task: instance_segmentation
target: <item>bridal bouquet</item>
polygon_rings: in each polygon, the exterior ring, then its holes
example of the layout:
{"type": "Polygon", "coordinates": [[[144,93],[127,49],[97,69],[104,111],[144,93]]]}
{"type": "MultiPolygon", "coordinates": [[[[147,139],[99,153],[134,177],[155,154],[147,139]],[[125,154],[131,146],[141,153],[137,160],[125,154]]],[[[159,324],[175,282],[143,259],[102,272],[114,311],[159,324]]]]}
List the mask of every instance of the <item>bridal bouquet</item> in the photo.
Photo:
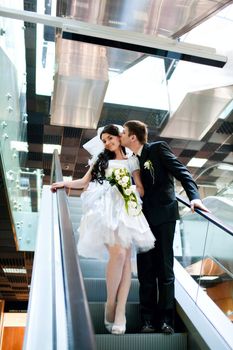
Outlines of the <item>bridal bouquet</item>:
{"type": "Polygon", "coordinates": [[[142,209],[140,203],[138,203],[138,200],[134,189],[135,187],[131,185],[130,176],[129,171],[125,168],[113,168],[115,169],[111,169],[107,170],[106,174],[106,178],[112,186],[116,186],[124,199],[125,205],[126,210],[129,215],[134,216],[139,215],[142,209]]]}

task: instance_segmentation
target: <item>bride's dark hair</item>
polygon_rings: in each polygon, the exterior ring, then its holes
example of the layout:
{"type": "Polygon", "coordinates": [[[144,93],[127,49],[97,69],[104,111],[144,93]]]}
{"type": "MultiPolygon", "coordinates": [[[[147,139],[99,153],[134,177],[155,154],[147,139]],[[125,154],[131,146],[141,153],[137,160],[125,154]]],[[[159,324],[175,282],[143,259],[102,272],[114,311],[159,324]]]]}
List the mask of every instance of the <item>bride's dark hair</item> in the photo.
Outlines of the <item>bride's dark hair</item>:
{"type": "MultiPolygon", "coordinates": [[[[91,181],[96,181],[100,183],[101,184],[103,184],[103,180],[105,179],[105,170],[108,168],[109,160],[114,159],[115,159],[116,155],[115,152],[110,151],[106,149],[104,149],[104,151],[99,154],[97,160],[93,166],[91,173],[91,177],[92,177],[91,181]]],[[[120,136],[120,133],[118,127],[112,124],[110,124],[105,126],[100,135],[100,140],[104,133],[107,133],[114,136],[120,136]]],[[[126,148],[122,147],[122,150],[124,154],[126,154],[125,149],[126,148]]]]}

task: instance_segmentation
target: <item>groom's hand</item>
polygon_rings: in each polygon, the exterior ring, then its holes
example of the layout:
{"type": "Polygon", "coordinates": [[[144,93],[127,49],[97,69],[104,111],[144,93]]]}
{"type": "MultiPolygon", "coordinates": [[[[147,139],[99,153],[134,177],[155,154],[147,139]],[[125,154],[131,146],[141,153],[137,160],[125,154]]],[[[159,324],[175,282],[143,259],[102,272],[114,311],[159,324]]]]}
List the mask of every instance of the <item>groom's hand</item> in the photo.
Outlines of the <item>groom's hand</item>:
{"type": "Polygon", "coordinates": [[[191,210],[192,212],[196,211],[194,209],[196,208],[206,212],[210,213],[210,211],[205,206],[200,199],[195,199],[190,202],[191,210]]]}

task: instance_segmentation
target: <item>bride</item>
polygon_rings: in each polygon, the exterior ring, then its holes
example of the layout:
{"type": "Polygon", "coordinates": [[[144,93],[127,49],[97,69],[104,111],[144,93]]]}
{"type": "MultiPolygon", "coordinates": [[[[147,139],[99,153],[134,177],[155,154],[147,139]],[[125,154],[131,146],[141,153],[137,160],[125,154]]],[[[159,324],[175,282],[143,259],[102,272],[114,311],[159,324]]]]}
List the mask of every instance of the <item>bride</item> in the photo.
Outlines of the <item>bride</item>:
{"type": "Polygon", "coordinates": [[[141,201],[140,197],[143,197],[144,191],[140,177],[140,168],[138,160],[135,156],[127,157],[125,151],[120,142],[120,131],[117,125],[108,125],[104,127],[99,136],[105,149],[100,153],[83,178],[76,180],[53,183],[51,187],[52,193],[61,188],[67,188],[84,189],[82,194],[83,214],[79,229],[78,254],[84,257],[91,258],[103,259],[107,249],[109,257],[106,273],[107,300],[105,306],[105,326],[110,333],[115,334],[124,334],[126,329],[125,309],[131,282],[131,249],[133,245],[139,252],[147,251],[153,248],[155,239],[143,214],[141,208],[141,201]],[[134,185],[132,183],[132,177],[134,185]]]}

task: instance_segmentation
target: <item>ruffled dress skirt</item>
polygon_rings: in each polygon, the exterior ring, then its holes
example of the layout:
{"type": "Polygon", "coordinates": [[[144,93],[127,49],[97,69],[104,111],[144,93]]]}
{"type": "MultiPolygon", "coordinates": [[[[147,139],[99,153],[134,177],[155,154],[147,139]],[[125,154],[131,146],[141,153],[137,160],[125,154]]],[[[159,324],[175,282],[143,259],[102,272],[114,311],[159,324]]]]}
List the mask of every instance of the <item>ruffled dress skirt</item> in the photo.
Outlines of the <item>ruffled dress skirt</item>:
{"type": "Polygon", "coordinates": [[[129,215],[125,207],[125,203],[123,198],[116,186],[111,186],[109,182],[105,180],[102,185],[97,182],[90,182],[88,188],[81,194],[83,215],[81,219],[79,230],[78,251],[78,255],[88,258],[94,258],[102,260],[106,259],[107,246],[112,246],[118,244],[125,248],[135,247],[138,252],[144,252],[154,248],[155,239],[151,231],[143,213],[134,216],[129,215]]]}

